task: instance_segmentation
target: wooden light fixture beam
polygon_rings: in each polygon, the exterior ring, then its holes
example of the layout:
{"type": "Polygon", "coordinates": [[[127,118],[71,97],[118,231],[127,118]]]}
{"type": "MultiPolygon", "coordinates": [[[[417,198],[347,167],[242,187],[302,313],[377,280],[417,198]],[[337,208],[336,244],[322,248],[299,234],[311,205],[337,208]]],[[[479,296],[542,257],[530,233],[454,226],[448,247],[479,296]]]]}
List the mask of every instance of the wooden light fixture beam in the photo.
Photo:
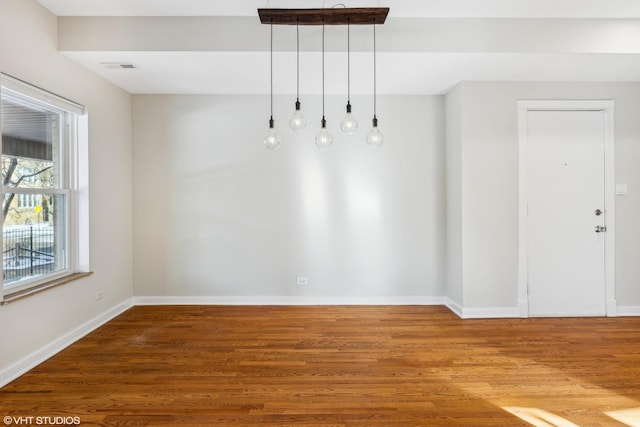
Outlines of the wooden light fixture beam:
{"type": "Polygon", "coordinates": [[[333,8],[311,9],[258,9],[258,13],[262,24],[287,25],[348,25],[361,25],[384,24],[390,8],[374,7],[372,8],[333,8]]]}

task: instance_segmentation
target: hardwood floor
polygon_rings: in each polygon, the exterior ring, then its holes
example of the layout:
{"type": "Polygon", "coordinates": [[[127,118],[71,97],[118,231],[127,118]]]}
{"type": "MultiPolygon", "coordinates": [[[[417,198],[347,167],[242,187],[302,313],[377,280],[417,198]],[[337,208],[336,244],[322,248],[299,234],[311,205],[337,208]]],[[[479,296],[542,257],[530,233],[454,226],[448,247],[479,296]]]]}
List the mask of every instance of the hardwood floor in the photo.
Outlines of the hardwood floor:
{"type": "Polygon", "coordinates": [[[31,424],[14,420],[11,425],[34,425],[38,416],[79,417],[82,426],[307,426],[404,426],[640,426],[640,318],[461,320],[445,308],[429,306],[279,307],[162,306],[133,308],[0,390],[0,417],[34,417],[31,424]]]}

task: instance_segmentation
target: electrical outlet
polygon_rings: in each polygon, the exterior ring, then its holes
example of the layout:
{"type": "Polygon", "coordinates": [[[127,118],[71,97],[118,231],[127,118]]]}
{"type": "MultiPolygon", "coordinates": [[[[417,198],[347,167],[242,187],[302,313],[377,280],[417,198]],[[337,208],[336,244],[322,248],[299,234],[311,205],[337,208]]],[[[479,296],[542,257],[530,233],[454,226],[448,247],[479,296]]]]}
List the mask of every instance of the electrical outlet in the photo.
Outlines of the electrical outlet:
{"type": "Polygon", "coordinates": [[[96,292],[95,296],[95,300],[101,300],[103,297],[103,292],[104,291],[100,290],[96,292]]]}
{"type": "Polygon", "coordinates": [[[309,284],[308,277],[297,277],[296,282],[297,285],[307,285],[309,284]]]}

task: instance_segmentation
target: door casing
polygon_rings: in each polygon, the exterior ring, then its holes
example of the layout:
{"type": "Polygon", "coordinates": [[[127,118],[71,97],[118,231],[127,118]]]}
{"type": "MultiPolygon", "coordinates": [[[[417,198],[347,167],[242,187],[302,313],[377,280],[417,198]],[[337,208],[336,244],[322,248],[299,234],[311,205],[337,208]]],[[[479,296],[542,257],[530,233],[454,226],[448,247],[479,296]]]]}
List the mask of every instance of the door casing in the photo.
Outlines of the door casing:
{"type": "Polygon", "coordinates": [[[518,316],[523,317],[529,317],[528,285],[528,229],[527,206],[528,202],[527,149],[527,111],[603,111],[604,115],[605,173],[605,206],[607,231],[604,236],[605,240],[605,306],[606,316],[617,316],[617,303],[615,297],[615,187],[614,124],[614,100],[519,100],[518,105],[519,153],[519,194],[518,199],[519,219],[518,234],[519,238],[518,269],[518,316]]]}

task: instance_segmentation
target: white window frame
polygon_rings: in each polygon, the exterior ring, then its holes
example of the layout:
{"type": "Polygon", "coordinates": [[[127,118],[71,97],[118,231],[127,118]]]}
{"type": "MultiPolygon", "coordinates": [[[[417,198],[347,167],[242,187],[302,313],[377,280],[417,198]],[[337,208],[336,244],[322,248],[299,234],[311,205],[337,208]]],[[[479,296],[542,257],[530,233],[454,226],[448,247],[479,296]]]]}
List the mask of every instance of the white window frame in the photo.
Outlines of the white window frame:
{"type": "MultiPolygon", "coordinates": [[[[65,269],[22,282],[5,290],[4,282],[0,288],[0,304],[11,298],[13,294],[25,294],[31,290],[35,292],[56,284],[66,277],[79,273],[86,273],[90,272],[89,257],[89,230],[88,161],[88,113],[84,106],[49,92],[3,73],[0,73],[0,97],[3,91],[32,99],[53,109],[67,113],[64,117],[72,117],[72,121],[65,119],[63,130],[63,140],[60,152],[60,187],[55,189],[47,189],[46,194],[64,194],[68,199],[65,211],[67,228],[65,245],[67,262],[65,269]]],[[[20,193],[43,194],[42,189],[21,188],[20,193]]],[[[15,188],[2,188],[2,196],[8,192],[16,193],[15,188]]],[[[2,142],[0,137],[0,154],[2,142]]],[[[0,126],[2,122],[0,115],[0,126]]]]}

